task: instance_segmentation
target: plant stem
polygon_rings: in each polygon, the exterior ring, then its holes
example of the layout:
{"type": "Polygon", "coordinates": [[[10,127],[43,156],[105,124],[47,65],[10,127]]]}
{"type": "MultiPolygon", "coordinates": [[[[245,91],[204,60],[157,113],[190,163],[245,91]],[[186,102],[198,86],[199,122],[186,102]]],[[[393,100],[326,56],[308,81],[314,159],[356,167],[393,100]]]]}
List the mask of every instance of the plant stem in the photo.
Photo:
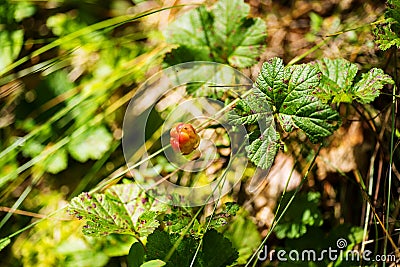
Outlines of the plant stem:
{"type": "Polygon", "coordinates": [[[288,66],[292,65],[298,62],[310,54],[317,50],[323,46],[328,42],[329,38],[327,38],[325,39],[311,48],[304,53],[298,56],[297,56],[290,61],[287,65],[288,66]]]}
{"type": "MultiPolygon", "coordinates": [[[[259,255],[258,254],[260,250],[261,250],[271,234],[276,226],[283,217],[286,212],[293,201],[295,197],[305,182],[307,178],[309,173],[314,165],[314,164],[317,158],[322,147],[321,143],[305,174],[301,182],[289,200],[286,206],[283,210],[280,216],[275,220],[276,214],[275,215],[274,219],[275,223],[273,223],[273,224],[265,237],[257,249],[250,258],[245,266],[246,267],[250,266],[251,263],[254,259],[254,262],[252,266],[255,267],[258,261],[259,260],[254,258],[259,255]]],[[[288,182],[286,186],[287,187],[288,186],[288,182]]]]}
{"type": "MultiPolygon", "coordinates": [[[[205,205],[202,205],[190,222],[183,232],[181,234],[178,240],[174,244],[172,248],[168,253],[164,260],[166,262],[167,262],[176,250],[189,230],[190,228],[193,224],[195,220],[203,209],[204,209],[205,205]]],[[[207,203],[211,198],[214,194],[217,187],[220,188],[220,184],[222,180],[224,184],[225,183],[227,172],[232,163],[232,160],[238,155],[234,155],[233,159],[229,161],[229,163],[227,167],[218,179],[219,180],[217,185],[216,185],[211,193],[206,200],[205,203],[207,203]]],[[[243,149],[244,144],[242,144],[239,150],[243,149]]],[[[195,262],[193,258],[192,263],[195,262]]]]}
{"type": "MultiPolygon", "coordinates": [[[[394,149],[394,139],[396,128],[396,117],[397,105],[395,94],[396,96],[397,69],[396,71],[396,68],[394,72],[394,77],[395,83],[393,87],[393,90],[392,95],[393,93],[392,102],[392,117],[391,134],[390,145],[389,162],[388,181],[387,202],[386,206],[385,223],[385,227],[387,231],[384,241],[383,255],[387,255],[387,247],[389,235],[389,224],[390,202],[391,198],[392,176],[392,169],[394,149]]],[[[397,66],[396,54],[394,57],[394,66],[397,66]]],[[[383,262],[383,266],[385,267],[387,262],[383,262]]]]}

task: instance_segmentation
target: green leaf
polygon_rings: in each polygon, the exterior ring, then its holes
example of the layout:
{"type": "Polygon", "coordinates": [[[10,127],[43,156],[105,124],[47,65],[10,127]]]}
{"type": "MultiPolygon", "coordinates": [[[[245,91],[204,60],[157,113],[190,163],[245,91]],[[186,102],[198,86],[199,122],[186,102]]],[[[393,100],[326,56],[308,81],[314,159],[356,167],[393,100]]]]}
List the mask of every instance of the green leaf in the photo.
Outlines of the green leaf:
{"type": "MultiPolygon", "coordinates": [[[[307,227],[312,226],[321,226],[323,222],[322,215],[318,208],[319,198],[320,200],[320,194],[317,192],[309,192],[309,193],[296,196],[292,203],[286,211],[283,217],[277,225],[274,230],[276,234],[279,239],[288,238],[298,238],[303,235],[307,232],[307,227]]],[[[292,195],[292,193],[286,193],[282,201],[281,207],[285,207],[292,195]]],[[[277,216],[280,216],[281,211],[280,209],[277,216]]]]}
{"type": "Polygon", "coordinates": [[[34,5],[26,1],[21,1],[23,2],[18,3],[15,10],[14,15],[15,20],[18,22],[22,21],[25,18],[27,18],[31,16],[35,13],[36,9],[34,5]]]}
{"type": "Polygon", "coordinates": [[[240,209],[240,205],[237,204],[232,202],[226,202],[225,205],[224,209],[220,212],[213,215],[208,216],[206,220],[207,222],[211,222],[209,224],[210,227],[215,229],[216,228],[226,225],[231,217],[236,215],[237,211],[240,209]]]}
{"type": "Polygon", "coordinates": [[[84,133],[72,139],[68,146],[68,150],[72,157],[81,162],[84,162],[90,159],[96,160],[101,158],[109,149],[113,138],[111,133],[103,126],[98,126],[100,127],[91,128],[84,133]]]}
{"type": "MultiPolygon", "coordinates": [[[[146,260],[163,259],[168,255],[171,250],[176,245],[176,249],[165,266],[171,267],[182,266],[190,266],[193,260],[196,251],[199,244],[199,240],[191,236],[186,236],[181,240],[179,240],[180,234],[169,234],[161,230],[157,230],[147,237],[146,254],[146,260]],[[180,242],[177,246],[176,242],[180,242]]],[[[201,249],[194,261],[194,266],[199,267],[220,267],[232,265],[238,256],[238,252],[232,247],[232,243],[226,238],[215,230],[209,230],[204,235],[201,249]]]]}
{"type": "Polygon", "coordinates": [[[167,62],[171,64],[175,63],[179,63],[189,59],[194,60],[203,60],[227,63],[241,68],[248,67],[255,64],[256,60],[264,46],[266,35],[266,26],[264,21],[258,18],[248,18],[250,8],[247,4],[240,0],[221,0],[216,3],[209,12],[205,7],[201,7],[188,12],[173,22],[166,30],[165,35],[168,42],[177,44],[181,47],[173,51],[167,58],[167,62]]]}
{"type": "Polygon", "coordinates": [[[38,156],[44,149],[46,147],[39,142],[33,139],[32,139],[30,140],[29,140],[25,143],[24,144],[22,148],[22,153],[24,157],[33,157],[31,158],[38,156]]]}
{"type": "Polygon", "coordinates": [[[285,98],[284,92],[287,81],[284,80],[284,70],[283,60],[279,58],[274,58],[263,64],[262,68],[256,82],[256,86],[266,95],[266,98],[274,107],[279,108],[281,104],[285,98]]]}
{"type": "Polygon", "coordinates": [[[139,219],[139,223],[136,230],[140,237],[141,236],[147,236],[153,232],[159,225],[159,221],[156,219],[159,214],[159,212],[153,211],[145,211],[140,215],[139,219]]]}
{"type": "Polygon", "coordinates": [[[329,105],[322,103],[320,99],[314,96],[317,85],[318,86],[321,75],[317,67],[311,64],[296,65],[284,68],[282,60],[277,57],[263,64],[262,69],[256,81],[256,85],[259,89],[256,93],[260,99],[265,99],[270,102],[277,114],[278,120],[285,131],[289,132],[296,128],[303,130],[312,142],[317,142],[333,133],[338,127],[340,118],[338,113],[332,109],[329,105]]]}
{"type": "Polygon", "coordinates": [[[381,69],[377,68],[373,68],[367,73],[362,74],[361,80],[357,82],[351,91],[354,95],[354,99],[363,104],[369,103],[373,101],[380,93],[380,91],[385,84],[394,84],[394,82],[390,76],[384,73],[381,69]]]}
{"type": "Polygon", "coordinates": [[[238,252],[233,248],[230,240],[226,238],[220,233],[213,229],[206,232],[203,238],[203,246],[202,251],[200,255],[199,262],[200,260],[200,266],[205,267],[219,267],[228,266],[234,263],[238,257],[238,252]]]}
{"type": "MultiPolygon", "coordinates": [[[[164,216],[163,221],[165,225],[165,229],[168,233],[172,234],[177,233],[181,233],[191,222],[193,218],[193,215],[188,208],[183,209],[176,207],[171,207],[169,213],[164,216]]],[[[196,218],[188,231],[194,235],[200,235],[201,233],[202,227],[198,221],[196,218]]]]}
{"type": "Polygon", "coordinates": [[[283,63],[281,59],[277,58],[273,58],[273,59],[263,64],[261,71],[256,81],[256,86],[266,95],[268,100],[275,106],[279,113],[283,113],[287,114],[294,113],[299,108],[303,107],[305,103],[311,101],[310,97],[306,98],[306,97],[311,95],[315,87],[319,84],[320,76],[318,69],[310,64],[295,65],[288,67],[283,67],[283,63]]]}
{"type": "Polygon", "coordinates": [[[95,194],[83,193],[72,199],[68,209],[70,214],[80,219],[85,219],[87,223],[83,229],[84,234],[96,236],[107,235],[113,233],[122,233],[133,234],[137,236],[146,236],[159,226],[159,222],[156,217],[165,212],[165,205],[149,198],[145,194],[136,184],[125,184],[123,185],[116,185],[106,190],[104,194],[95,194]]]}
{"type": "MultiPolygon", "coordinates": [[[[146,260],[162,259],[166,258],[166,257],[177,241],[180,235],[178,234],[169,234],[165,232],[160,230],[155,230],[152,234],[148,236],[147,240],[146,249],[146,260]]],[[[190,266],[190,264],[197,248],[199,241],[190,236],[185,236],[179,244],[165,266],[171,267],[182,266],[190,266]]]]}
{"type": "Polygon", "coordinates": [[[398,0],[387,0],[388,7],[385,13],[385,22],[378,25],[374,31],[376,37],[375,41],[379,46],[380,50],[386,50],[393,46],[400,48],[400,1],[398,0]]]}
{"type": "MultiPolygon", "coordinates": [[[[163,231],[159,230],[155,230],[152,234],[148,236],[146,246],[146,260],[159,259],[159,258],[164,259],[168,254],[168,253],[173,246],[173,244],[171,243],[169,234],[163,231]]],[[[176,250],[173,254],[177,254],[176,250]]],[[[170,259],[174,259],[173,257],[170,259]]]]}
{"type": "Polygon", "coordinates": [[[268,99],[265,94],[256,88],[253,88],[253,92],[244,99],[238,102],[233,111],[228,113],[228,119],[231,124],[236,125],[252,125],[257,124],[260,130],[251,131],[249,135],[250,145],[246,146],[246,149],[248,157],[256,166],[265,169],[269,169],[272,165],[276,155],[280,146],[279,142],[280,138],[279,134],[276,131],[271,110],[268,99]]]}
{"type": "Polygon", "coordinates": [[[254,222],[242,214],[237,216],[233,222],[229,225],[227,230],[224,235],[229,238],[234,245],[232,246],[238,249],[239,256],[236,264],[246,264],[248,259],[253,253],[261,242],[261,237],[257,227],[254,222]]]}
{"type": "Polygon", "coordinates": [[[18,56],[21,50],[23,43],[24,34],[23,30],[7,31],[3,30],[1,31],[0,32],[0,69],[3,69],[12,63],[18,56]]]}
{"type": "Polygon", "coordinates": [[[280,146],[280,137],[275,128],[272,113],[275,115],[283,130],[290,132],[297,128],[302,129],[312,142],[317,142],[330,135],[338,128],[340,120],[339,114],[328,105],[323,103],[320,99],[315,96],[316,90],[321,78],[321,74],[318,68],[313,64],[304,64],[285,67],[282,60],[278,58],[274,58],[264,63],[251,94],[244,99],[238,102],[232,111],[228,113],[228,119],[231,124],[236,125],[251,125],[258,124],[259,129],[254,130],[249,133],[250,145],[246,147],[249,159],[259,167],[265,169],[269,169],[273,163],[275,157],[280,146]]]}
{"type": "Polygon", "coordinates": [[[348,94],[358,70],[356,65],[349,62],[349,61],[342,59],[332,59],[323,58],[317,62],[320,70],[322,74],[322,77],[317,96],[321,99],[326,103],[330,101],[334,96],[333,103],[348,102],[348,103],[352,101],[351,97],[348,94]]]}
{"type": "Polygon", "coordinates": [[[130,249],[129,254],[127,258],[128,264],[129,267],[140,267],[142,264],[144,260],[145,251],[143,246],[140,242],[136,242],[134,243],[133,243],[130,249]]]}
{"type": "Polygon", "coordinates": [[[56,174],[66,169],[68,165],[68,157],[67,152],[65,149],[61,148],[54,153],[49,156],[43,163],[45,170],[50,173],[55,174],[56,174]]]}
{"type": "Polygon", "coordinates": [[[247,153],[248,157],[256,166],[266,170],[270,168],[274,161],[276,155],[280,146],[280,139],[279,135],[276,131],[274,124],[271,123],[269,127],[255,140],[248,146],[246,148],[247,153]]]}
{"type": "Polygon", "coordinates": [[[166,265],[166,263],[160,260],[153,260],[149,261],[141,265],[140,267],[161,267],[166,265]]]}
{"type": "Polygon", "coordinates": [[[258,18],[255,19],[247,18],[250,11],[250,6],[241,0],[222,0],[217,2],[212,11],[212,14],[214,18],[214,35],[211,35],[214,47],[214,51],[218,51],[221,58],[226,61],[227,60],[231,65],[243,68],[254,65],[257,62],[256,59],[259,55],[266,37],[266,26],[264,21],[258,18]]]}
{"type": "Polygon", "coordinates": [[[262,94],[258,89],[253,89],[253,93],[249,95],[244,99],[239,101],[236,105],[233,112],[228,113],[228,119],[231,124],[236,125],[250,125],[255,124],[261,121],[267,121],[271,122],[272,114],[270,107],[268,102],[262,94]]]}
{"type": "Polygon", "coordinates": [[[325,58],[318,61],[317,62],[319,68],[322,74],[322,78],[316,95],[325,102],[342,103],[340,102],[350,103],[355,100],[363,104],[369,103],[375,99],[380,93],[380,89],[386,84],[393,84],[393,81],[389,75],[384,74],[383,70],[376,68],[371,69],[368,73],[362,74],[362,78],[354,85],[353,83],[358,70],[356,65],[344,59],[329,59],[325,58]]]}

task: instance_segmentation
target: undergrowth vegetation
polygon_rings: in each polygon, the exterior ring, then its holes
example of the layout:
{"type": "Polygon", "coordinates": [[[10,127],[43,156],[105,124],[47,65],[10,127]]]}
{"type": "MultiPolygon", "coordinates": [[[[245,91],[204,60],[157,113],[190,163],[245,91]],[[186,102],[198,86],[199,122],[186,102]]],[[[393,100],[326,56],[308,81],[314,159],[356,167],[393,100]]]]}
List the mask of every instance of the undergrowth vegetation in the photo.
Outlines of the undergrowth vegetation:
{"type": "Polygon", "coordinates": [[[0,221],[0,266],[118,266],[140,267],[178,266],[395,266],[399,259],[399,213],[400,163],[398,117],[398,50],[400,46],[400,0],[391,0],[384,4],[371,1],[261,1],[224,0],[199,2],[186,1],[22,1],[0,0],[0,210],[3,216],[0,221]],[[208,80],[199,82],[196,68],[185,78],[194,81],[176,88],[161,98],[149,116],[143,145],[128,160],[124,155],[123,139],[127,136],[123,125],[129,102],[152,74],[172,66],[191,61],[210,62],[229,65],[250,77],[253,84],[207,84],[225,75],[218,71],[207,73],[208,80]],[[189,205],[177,194],[170,194],[174,206],[160,200],[161,188],[149,182],[160,176],[177,185],[194,188],[215,182],[217,190],[230,186],[228,194],[209,196],[203,205],[189,205]],[[223,104],[210,121],[176,121],[176,129],[163,127],[174,107],[172,98],[181,102],[202,98],[211,99],[223,104]],[[190,162],[200,156],[196,154],[202,147],[201,138],[213,141],[215,155],[208,166],[199,172],[185,171],[169,160],[167,152],[171,145],[162,145],[162,139],[169,132],[174,152],[190,162]],[[239,183],[234,183],[235,174],[229,168],[237,157],[246,157],[239,183]],[[236,145],[230,136],[245,128],[244,142],[236,145]],[[344,258],[347,252],[362,254],[367,251],[369,258],[344,258]],[[316,257],[301,261],[302,252],[315,251],[316,257]],[[333,258],[323,253],[334,249],[333,258]],[[226,124],[218,123],[219,116],[225,118],[226,124]]]}

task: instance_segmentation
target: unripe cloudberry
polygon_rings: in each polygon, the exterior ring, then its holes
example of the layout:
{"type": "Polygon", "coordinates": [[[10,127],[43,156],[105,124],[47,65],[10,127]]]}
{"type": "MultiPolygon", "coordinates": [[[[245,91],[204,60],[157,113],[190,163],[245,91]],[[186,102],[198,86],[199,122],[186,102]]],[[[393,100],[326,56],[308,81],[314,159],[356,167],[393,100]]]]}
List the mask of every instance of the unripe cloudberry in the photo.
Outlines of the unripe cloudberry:
{"type": "Polygon", "coordinates": [[[184,155],[190,154],[192,152],[198,147],[200,142],[200,138],[191,124],[179,123],[178,122],[170,131],[170,143],[174,151],[182,153],[184,155]]]}

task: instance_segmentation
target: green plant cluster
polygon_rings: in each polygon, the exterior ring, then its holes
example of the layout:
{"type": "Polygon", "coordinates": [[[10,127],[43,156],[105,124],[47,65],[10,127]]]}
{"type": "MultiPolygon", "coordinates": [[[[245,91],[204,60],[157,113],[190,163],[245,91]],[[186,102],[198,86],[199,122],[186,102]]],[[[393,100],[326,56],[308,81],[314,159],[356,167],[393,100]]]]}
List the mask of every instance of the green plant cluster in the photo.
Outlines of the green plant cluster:
{"type": "Polygon", "coordinates": [[[400,29],[400,0],[388,0],[387,3],[388,7],[385,13],[385,22],[378,24],[375,30],[375,34],[377,38],[376,42],[381,50],[386,50],[393,46],[400,49],[400,35],[399,37],[400,29]]]}
{"type": "Polygon", "coordinates": [[[195,218],[190,210],[174,209],[146,195],[144,191],[135,184],[114,185],[103,193],[94,193],[96,194],[83,193],[72,200],[69,208],[69,213],[77,218],[86,220],[86,224],[83,228],[83,234],[93,236],[102,236],[112,234],[129,234],[135,236],[139,242],[133,243],[128,259],[133,262],[131,266],[147,266],[151,261],[168,258],[167,266],[189,266],[192,259],[196,259],[194,266],[226,266],[232,264],[238,257],[238,253],[229,240],[219,233],[215,229],[226,225],[231,217],[236,215],[239,205],[232,203],[226,203],[224,210],[207,219],[209,228],[202,224],[195,218]],[[196,248],[200,246],[201,241],[202,248],[198,256],[195,258],[196,248]],[[168,255],[171,250],[175,250],[172,255],[168,255]],[[145,245],[140,242],[146,239],[145,245]]]}
{"type": "Polygon", "coordinates": [[[259,126],[249,133],[250,145],[246,147],[249,159],[258,167],[269,170],[280,147],[280,135],[275,126],[274,117],[285,132],[291,132],[295,129],[301,129],[314,144],[331,135],[340,126],[341,120],[338,112],[330,106],[334,103],[347,103],[357,101],[363,104],[369,103],[379,96],[380,90],[385,85],[394,83],[391,77],[378,68],[373,68],[367,73],[363,74],[360,80],[353,85],[353,81],[358,71],[356,65],[342,59],[324,59],[306,64],[288,66],[284,66],[282,59],[274,58],[264,63],[255,83],[251,94],[239,102],[228,116],[230,122],[234,125],[255,125],[259,126]]]}

